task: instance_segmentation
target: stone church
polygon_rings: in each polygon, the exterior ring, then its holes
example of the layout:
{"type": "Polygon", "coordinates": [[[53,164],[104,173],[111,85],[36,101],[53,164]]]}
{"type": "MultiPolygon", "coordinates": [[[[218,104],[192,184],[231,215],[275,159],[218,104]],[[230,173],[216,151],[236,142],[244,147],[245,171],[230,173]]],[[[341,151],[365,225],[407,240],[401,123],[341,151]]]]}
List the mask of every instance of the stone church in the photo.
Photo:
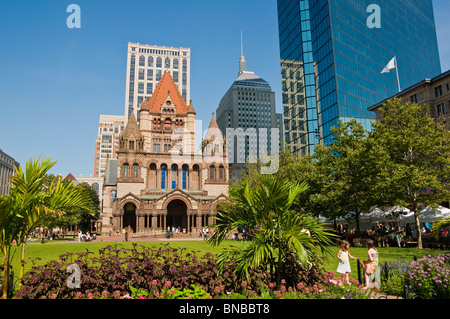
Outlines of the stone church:
{"type": "Polygon", "coordinates": [[[165,72],[150,99],[145,99],[140,108],[139,125],[133,111],[119,139],[119,147],[117,158],[108,158],[104,179],[103,212],[103,222],[102,229],[104,233],[126,230],[130,233],[148,233],[161,232],[174,227],[185,233],[197,233],[203,228],[213,223],[213,217],[217,212],[218,202],[227,200],[229,180],[228,162],[225,141],[213,115],[208,128],[199,145],[195,145],[196,141],[195,135],[196,113],[191,101],[188,105],[182,97],[169,72],[165,72]]]}

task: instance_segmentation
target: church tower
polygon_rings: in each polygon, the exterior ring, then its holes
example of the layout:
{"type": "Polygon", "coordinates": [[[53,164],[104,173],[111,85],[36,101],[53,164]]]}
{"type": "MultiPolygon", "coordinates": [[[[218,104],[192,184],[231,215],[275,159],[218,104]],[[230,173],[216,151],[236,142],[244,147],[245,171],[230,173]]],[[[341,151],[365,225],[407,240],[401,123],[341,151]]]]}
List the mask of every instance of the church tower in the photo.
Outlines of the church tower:
{"type": "Polygon", "coordinates": [[[195,155],[195,128],[196,112],[191,100],[189,106],[184,100],[169,72],[165,72],[150,99],[144,99],[140,111],[140,120],[139,125],[132,111],[124,132],[120,136],[120,146],[117,159],[110,159],[105,179],[105,195],[111,200],[104,202],[104,211],[113,224],[104,230],[139,232],[143,237],[161,234],[169,229],[179,229],[182,234],[195,233],[214,222],[213,217],[217,212],[218,202],[227,200],[228,192],[228,165],[223,136],[213,115],[203,143],[205,147],[203,156],[195,155]]]}

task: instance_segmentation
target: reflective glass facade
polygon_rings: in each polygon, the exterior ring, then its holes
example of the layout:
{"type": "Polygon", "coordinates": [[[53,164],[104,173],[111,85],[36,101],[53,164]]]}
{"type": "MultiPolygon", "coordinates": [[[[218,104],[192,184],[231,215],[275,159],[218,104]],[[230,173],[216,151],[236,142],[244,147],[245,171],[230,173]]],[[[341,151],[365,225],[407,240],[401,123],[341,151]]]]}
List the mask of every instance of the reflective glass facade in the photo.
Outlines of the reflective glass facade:
{"type": "Polygon", "coordinates": [[[380,73],[393,57],[397,57],[400,88],[406,88],[424,79],[433,77],[441,73],[433,11],[431,0],[376,0],[278,0],[278,13],[285,138],[293,153],[300,155],[313,152],[315,143],[322,142],[326,144],[331,142],[331,127],[337,126],[339,119],[345,120],[358,119],[369,130],[374,116],[367,108],[398,92],[398,82],[395,68],[388,73],[380,73]],[[368,8],[375,2],[378,6],[380,15],[368,8]],[[370,21],[380,21],[379,28],[368,24],[368,17],[370,21]]]}

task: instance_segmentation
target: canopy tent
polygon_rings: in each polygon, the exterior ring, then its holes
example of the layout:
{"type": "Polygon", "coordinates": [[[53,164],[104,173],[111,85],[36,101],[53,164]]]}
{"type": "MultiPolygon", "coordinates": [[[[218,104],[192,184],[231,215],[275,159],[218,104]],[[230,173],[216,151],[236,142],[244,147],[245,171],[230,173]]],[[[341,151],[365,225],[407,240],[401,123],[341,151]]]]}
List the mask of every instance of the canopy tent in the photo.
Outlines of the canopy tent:
{"type": "Polygon", "coordinates": [[[383,210],[379,208],[373,208],[370,212],[366,214],[362,214],[360,218],[363,219],[367,219],[371,221],[371,223],[382,222],[395,222],[395,221],[399,222],[404,215],[410,213],[410,210],[404,207],[398,206],[394,206],[396,207],[385,208],[387,209],[383,210]]]}
{"type": "MultiPolygon", "coordinates": [[[[406,214],[410,213],[410,210],[404,207],[398,206],[390,207],[383,210],[377,207],[373,208],[369,213],[363,214],[360,215],[360,225],[362,229],[363,226],[370,227],[373,223],[380,222],[400,222],[402,216],[406,214]]],[[[354,219],[355,213],[351,212],[341,218],[337,218],[336,221],[339,224],[354,224],[354,219]]]]}
{"type": "MultiPolygon", "coordinates": [[[[449,216],[450,216],[450,209],[438,205],[438,207],[434,209],[430,207],[426,207],[426,208],[419,211],[419,219],[421,223],[433,222],[444,217],[449,216]]],[[[401,224],[403,225],[407,223],[414,224],[415,222],[414,212],[410,212],[405,216],[401,218],[401,224]]]]}

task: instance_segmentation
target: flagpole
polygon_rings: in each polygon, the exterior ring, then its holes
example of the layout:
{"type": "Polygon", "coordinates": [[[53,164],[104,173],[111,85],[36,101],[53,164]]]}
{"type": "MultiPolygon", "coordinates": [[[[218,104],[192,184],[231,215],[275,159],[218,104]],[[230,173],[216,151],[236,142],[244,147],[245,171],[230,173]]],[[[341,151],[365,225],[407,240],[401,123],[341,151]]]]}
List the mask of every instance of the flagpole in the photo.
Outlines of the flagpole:
{"type": "Polygon", "coordinates": [[[398,86],[399,92],[401,92],[400,82],[399,79],[398,66],[397,62],[397,58],[395,55],[395,64],[397,76],[398,86]]]}

